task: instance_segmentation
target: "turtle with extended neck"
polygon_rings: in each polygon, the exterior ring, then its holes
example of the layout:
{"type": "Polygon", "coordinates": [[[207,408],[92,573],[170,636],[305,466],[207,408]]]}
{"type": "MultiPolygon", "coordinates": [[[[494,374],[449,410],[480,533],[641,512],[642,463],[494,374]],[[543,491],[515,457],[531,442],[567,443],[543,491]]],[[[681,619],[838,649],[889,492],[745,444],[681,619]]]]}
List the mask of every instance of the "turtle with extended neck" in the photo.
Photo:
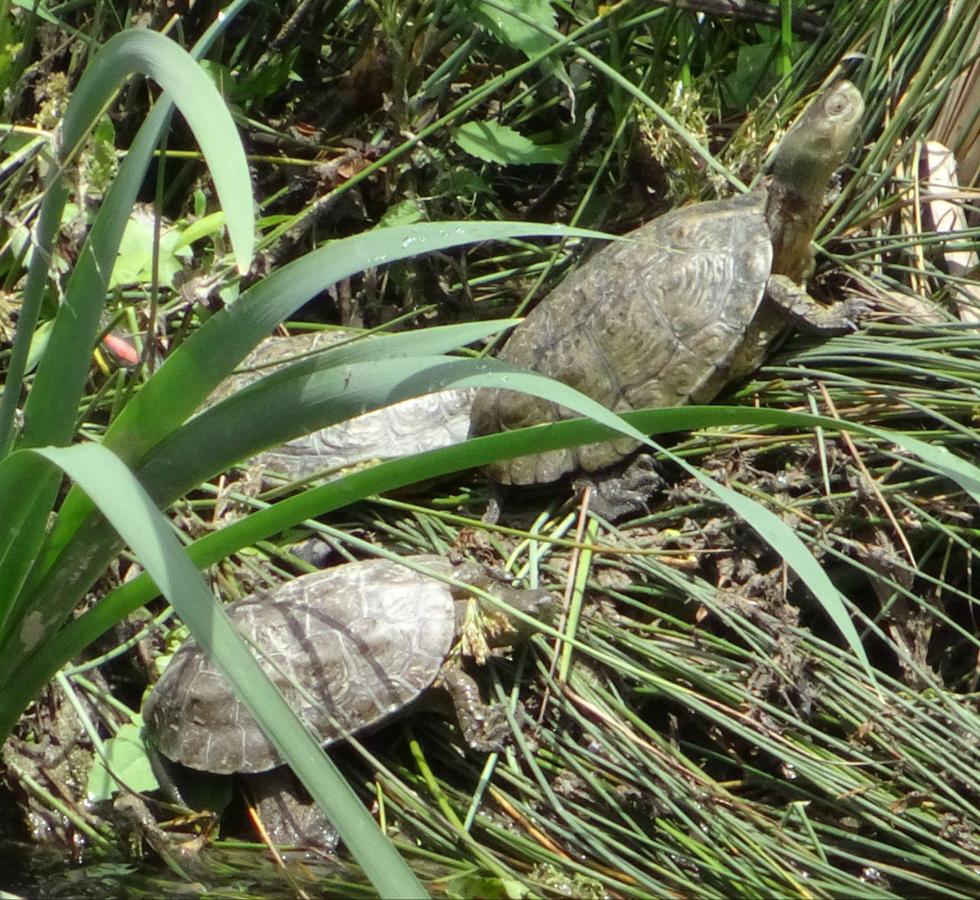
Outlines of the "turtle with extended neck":
{"type": "MultiPolygon", "coordinates": [[[[772,177],[743,196],[691,205],[660,216],[599,251],[545,298],[511,334],[498,358],[558,379],[617,412],[709,401],[727,384],[757,369],[774,337],[792,325],[828,335],[852,331],[865,305],[852,301],[822,307],[802,286],[814,268],[810,243],[822,212],[830,182],[859,137],[864,105],[860,91],[849,81],[837,81],[814,100],[780,142],[772,168],[772,177]]],[[[611,516],[642,507],[644,468],[627,465],[638,444],[626,438],[499,461],[486,469],[497,485],[549,484],[569,474],[595,486],[593,507],[611,516]]],[[[540,398],[508,390],[479,390],[471,413],[471,435],[484,435],[577,416],[572,411],[540,398]]]]}

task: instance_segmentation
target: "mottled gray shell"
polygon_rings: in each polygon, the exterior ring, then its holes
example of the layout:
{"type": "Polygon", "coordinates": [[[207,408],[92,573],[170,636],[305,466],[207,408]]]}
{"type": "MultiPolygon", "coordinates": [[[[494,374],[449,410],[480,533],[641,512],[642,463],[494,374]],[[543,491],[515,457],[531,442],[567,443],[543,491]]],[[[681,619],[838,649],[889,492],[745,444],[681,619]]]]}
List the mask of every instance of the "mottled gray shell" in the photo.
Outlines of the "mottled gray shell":
{"type": "MultiPolygon", "coordinates": [[[[261,453],[249,461],[249,466],[267,475],[275,475],[291,480],[301,480],[333,472],[338,473],[360,463],[386,460],[456,444],[466,439],[470,424],[470,413],[475,389],[443,391],[406,400],[294,439],[275,449],[261,453]]],[[[216,402],[279,367],[283,361],[329,346],[345,338],[344,334],[336,332],[316,332],[286,337],[267,337],[243,362],[242,367],[254,369],[234,376],[221,385],[210,400],[216,402]]]]}
{"type": "Polygon", "coordinates": [[[259,454],[252,462],[265,472],[293,480],[302,480],[330,471],[339,473],[360,463],[392,459],[459,443],[467,438],[470,424],[470,412],[475,392],[474,388],[439,392],[406,400],[292,440],[278,448],[259,454]]]}
{"type": "MultiPolygon", "coordinates": [[[[750,336],[750,326],[762,301],[772,262],[771,236],[765,217],[766,192],[763,188],[735,198],[702,203],[667,213],[601,249],[540,303],[510,337],[498,357],[560,380],[616,411],[708,402],[737,371],[749,371],[760,362],[765,343],[750,336]]],[[[611,465],[635,450],[636,443],[625,439],[503,461],[487,468],[492,479],[505,484],[548,483],[574,471],[595,472],[611,465]]],[[[577,416],[563,407],[518,392],[480,390],[472,411],[472,434],[489,434],[577,416]]]]}
{"type": "MultiPolygon", "coordinates": [[[[456,633],[455,601],[448,585],[393,562],[374,560],[343,565],[297,578],[272,593],[256,595],[229,605],[226,609],[240,631],[269,656],[259,662],[299,716],[329,745],[348,733],[375,726],[404,707],[431,685],[451,650],[456,633]],[[289,682],[300,684],[313,703],[289,682]]],[[[279,755],[222,677],[192,639],[180,648],[142,707],[147,736],[166,757],[189,767],[221,774],[262,772],[282,764],[279,755]]],[[[446,559],[422,555],[414,560],[436,571],[451,575],[453,569],[446,559]]]]}

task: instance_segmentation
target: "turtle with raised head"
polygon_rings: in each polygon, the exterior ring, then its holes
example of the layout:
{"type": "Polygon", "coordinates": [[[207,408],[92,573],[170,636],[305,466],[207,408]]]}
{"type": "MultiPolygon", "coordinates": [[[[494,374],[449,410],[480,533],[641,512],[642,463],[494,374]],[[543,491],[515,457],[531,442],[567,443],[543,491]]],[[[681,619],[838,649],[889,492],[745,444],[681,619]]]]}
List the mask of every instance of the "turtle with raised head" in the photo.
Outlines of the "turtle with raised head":
{"type": "MultiPolygon", "coordinates": [[[[809,105],[778,146],[771,178],[743,196],[691,205],[660,216],[600,250],[540,303],[513,332],[499,354],[499,358],[560,380],[617,412],[710,401],[725,385],[757,369],[773,339],[792,324],[827,335],[852,331],[865,305],[852,301],[822,307],[802,286],[814,268],[810,245],[832,177],[858,140],[864,105],[861,93],[849,80],[835,82],[809,105]]],[[[641,506],[642,497],[619,478],[620,462],[633,454],[638,444],[625,438],[496,462],[486,469],[493,482],[503,485],[547,484],[569,474],[596,485],[600,510],[612,516],[641,506]]],[[[483,435],[574,417],[578,414],[541,398],[508,390],[479,390],[471,413],[471,435],[483,435]]]]}

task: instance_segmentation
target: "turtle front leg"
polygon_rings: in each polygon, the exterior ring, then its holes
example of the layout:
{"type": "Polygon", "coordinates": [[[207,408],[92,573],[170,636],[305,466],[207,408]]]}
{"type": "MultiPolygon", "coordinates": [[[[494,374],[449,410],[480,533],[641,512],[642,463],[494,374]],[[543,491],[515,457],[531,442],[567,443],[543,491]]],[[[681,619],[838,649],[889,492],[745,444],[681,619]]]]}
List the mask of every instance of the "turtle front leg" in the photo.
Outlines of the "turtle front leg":
{"type": "Polygon", "coordinates": [[[766,297],[773,304],[795,325],[804,330],[824,335],[845,334],[856,330],[859,320],[870,311],[870,306],[862,300],[852,299],[828,305],[821,304],[809,295],[804,288],[785,275],[772,274],[767,282],[766,297]]]}
{"type": "Polygon", "coordinates": [[[479,689],[475,681],[460,668],[454,666],[444,671],[442,678],[442,687],[451,700],[465,741],[472,748],[480,752],[493,752],[501,749],[510,731],[503,708],[498,705],[485,703],[481,698],[479,689]]]}

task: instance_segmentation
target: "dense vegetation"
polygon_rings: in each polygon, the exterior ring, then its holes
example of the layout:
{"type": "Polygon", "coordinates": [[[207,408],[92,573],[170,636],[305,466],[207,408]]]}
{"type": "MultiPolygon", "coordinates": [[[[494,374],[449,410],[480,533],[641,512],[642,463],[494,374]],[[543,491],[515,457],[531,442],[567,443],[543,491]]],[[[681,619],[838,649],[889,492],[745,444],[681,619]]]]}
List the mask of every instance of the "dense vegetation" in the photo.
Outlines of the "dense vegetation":
{"type": "MultiPolygon", "coordinates": [[[[11,848],[30,838],[89,874],[83,883],[36,872],[23,891],[156,894],[200,883],[216,893],[368,892],[429,892],[448,895],[959,896],[978,892],[976,521],[976,259],[977,229],[949,219],[972,195],[965,188],[938,199],[937,141],[957,151],[962,185],[976,182],[977,39],[970,2],[745,3],[722,16],[713,5],[491,0],[235,2],[225,9],[95,2],[0,7],[3,122],[0,329],[0,714],[4,746],[0,834],[11,848]],[[389,401],[412,374],[412,391],[501,378],[489,360],[498,334],[589,252],[584,229],[621,233],[671,207],[735,192],[751,182],[809,95],[844,70],[863,92],[867,108],[861,151],[851,158],[822,223],[813,292],[824,300],[863,297],[875,310],[857,333],[821,342],[793,335],[747,383],[736,384],[711,407],[637,413],[628,422],[655,437],[668,486],[640,517],[613,525],[587,513],[565,487],[524,498],[499,527],[481,523],[488,489],[476,466],[532,445],[534,435],[515,433],[366,469],[327,484],[254,492],[234,465],[273,444],[389,401]],[[459,550],[566,596],[567,614],[526,651],[487,665],[487,690],[514,708],[512,744],[489,759],[464,752],[449,722],[408,718],[336,756],[344,782],[253,675],[257,666],[210,604],[213,593],[230,600],[303,570],[290,546],[319,534],[337,558],[459,550]],[[215,838],[213,821],[169,822],[141,745],[138,710],[154,664],[184,636],[167,600],[189,629],[241,672],[267,727],[295,745],[290,761],[339,824],[351,856],[315,872],[287,863],[288,884],[241,845],[215,838]],[[191,418],[258,341],[285,320],[288,328],[391,332],[297,362],[287,374],[191,418]]],[[[583,422],[555,432],[565,442],[593,440],[602,426],[583,422]]]]}

